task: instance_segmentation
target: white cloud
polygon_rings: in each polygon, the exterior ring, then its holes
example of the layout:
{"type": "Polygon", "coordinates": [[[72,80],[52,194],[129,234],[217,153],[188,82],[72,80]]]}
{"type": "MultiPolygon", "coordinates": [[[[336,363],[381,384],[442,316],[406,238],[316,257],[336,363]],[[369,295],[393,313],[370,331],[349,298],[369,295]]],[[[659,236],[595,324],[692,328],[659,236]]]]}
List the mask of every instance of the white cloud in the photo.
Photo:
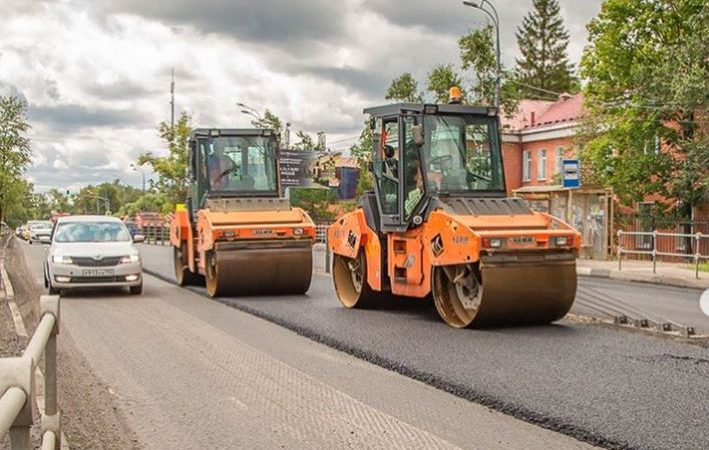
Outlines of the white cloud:
{"type": "MultiPolygon", "coordinates": [[[[346,147],[352,142],[344,139],[359,134],[363,107],[385,102],[383,96],[390,79],[406,70],[422,81],[433,64],[458,60],[457,37],[482,20],[455,2],[382,2],[371,0],[345,0],[333,8],[330,2],[255,0],[230,1],[205,0],[202,5],[186,0],[162,3],[130,0],[69,0],[28,3],[20,0],[3,1],[8,12],[0,39],[0,91],[22,94],[29,102],[35,165],[27,174],[41,189],[99,182],[117,177],[138,186],[142,175],[129,167],[143,151],[159,151],[163,147],[156,134],[157,123],[169,119],[170,68],[175,67],[177,81],[176,110],[192,113],[195,125],[249,127],[249,117],[240,114],[237,100],[262,110],[268,108],[292,124],[292,130],[325,131],[336,149],[346,147]],[[238,20],[231,28],[228,21],[240,14],[251,14],[251,20],[238,20]]],[[[574,61],[585,43],[583,25],[598,9],[598,0],[582,7],[570,1],[560,3],[573,39],[569,49],[574,61]]],[[[515,1],[497,1],[504,27],[503,42],[508,60],[514,52],[513,33],[524,12],[515,1]]]]}

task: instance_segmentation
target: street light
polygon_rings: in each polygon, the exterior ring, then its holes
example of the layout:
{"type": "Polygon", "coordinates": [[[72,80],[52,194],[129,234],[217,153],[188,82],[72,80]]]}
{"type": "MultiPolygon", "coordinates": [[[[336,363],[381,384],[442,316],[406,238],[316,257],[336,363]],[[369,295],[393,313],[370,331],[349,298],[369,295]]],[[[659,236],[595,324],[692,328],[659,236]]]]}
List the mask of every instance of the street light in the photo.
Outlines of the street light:
{"type": "Polygon", "coordinates": [[[145,193],[146,185],[145,173],[144,169],[142,165],[137,165],[131,162],[130,166],[133,170],[134,171],[138,171],[139,169],[142,175],[142,192],[145,193]]]}
{"type": "Polygon", "coordinates": [[[245,110],[241,110],[241,113],[252,116],[253,117],[260,121],[262,118],[254,112],[247,110],[243,109],[245,110]]]}
{"type": "Polygon", "coordinates": [[[487,0],[481,0],[477,1],[463,1],[463,5],[478,9],[486,13],[490,18],[495,26],[496,34],[496,74],[494,98],[494,103],[497,108],[499,108],[500,100],[500,84],[501,80],[500,71],[500,32],[499,17],[494,5],[487,0]],[[492,13],[483,7],[487,5],[491,8],[492,13]]]}
{"type": "Polygon", "coordinates": [[[237,101],[236,105],[243,108],[245,108],[241,110],[242,113],[251,115],[257,118],[257,120],[262,120],[262,118],[260,114],[256,109],[245,104],[237,101]]]}

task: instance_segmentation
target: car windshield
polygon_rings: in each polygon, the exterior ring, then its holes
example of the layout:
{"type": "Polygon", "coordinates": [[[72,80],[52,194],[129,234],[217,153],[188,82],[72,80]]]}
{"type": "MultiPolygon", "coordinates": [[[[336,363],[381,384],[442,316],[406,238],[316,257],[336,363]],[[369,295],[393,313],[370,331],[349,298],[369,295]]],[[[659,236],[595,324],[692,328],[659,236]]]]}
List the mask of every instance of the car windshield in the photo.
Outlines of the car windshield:
{"type": "Polygon", "coordinates": [[[54,241],[62,243],[75,242],[124,242],[132,240],[126,227],[122,223],[112,222],[69,222],[59,224],[55,233],[54,241]]]}
{"type": "Polygon", "coordinates": [[[495,120],[491,118],[476,117],[467,115],[425,115],[424,121],[425,145],[422,152],[425,166],[423,172],[426,176],[428,188],[432,191],[454,192],[469,191],[501,191],[505,190],[502,169],[501,155],[495,120]]]}
{"type": "Polygon", "coordinates": [[[42,229],[44,230],[53,228],[50,222],[43,222],[41,223],[35,223],[30,225],[30,229],[33,230],[38,230],[42,229]]]}
{"type": "Polygon", "coordinates": [[[277,190],[276,150],[273,137],[267,136],[231,136],[214,138],[201,144],[206,157],[210,185],[214,190],[225,191],[250,192],[272,192],[277,190]]]}

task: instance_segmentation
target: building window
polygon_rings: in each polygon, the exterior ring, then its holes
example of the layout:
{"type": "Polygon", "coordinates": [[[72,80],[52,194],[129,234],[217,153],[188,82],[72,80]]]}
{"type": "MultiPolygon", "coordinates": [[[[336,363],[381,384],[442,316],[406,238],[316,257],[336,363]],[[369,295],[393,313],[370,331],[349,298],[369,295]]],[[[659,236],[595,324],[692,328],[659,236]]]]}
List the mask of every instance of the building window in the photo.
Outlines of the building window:
{"type": "Polygon", "coordinates": [[[524,149],[523,154],[523,176],[522,174],[523,181],[527,182],[530,181],[531,173],[531,158],[530,151],[524,149]]]}
{"type": "Polygon", "coordinates": [[[537,164],[537,180],[546,180],[547,164],[547,153],[545,149],[541,149],[543,150],[539,150],[537,164]]]}
{"type": "Polygon", "coordinates": [[[556,164],[555,169],[555,173],[560,174],[561,174],[563,169],[564,149],[563,147],[558,147],[556,150],[556,159],[555,157],[556,164]]]}

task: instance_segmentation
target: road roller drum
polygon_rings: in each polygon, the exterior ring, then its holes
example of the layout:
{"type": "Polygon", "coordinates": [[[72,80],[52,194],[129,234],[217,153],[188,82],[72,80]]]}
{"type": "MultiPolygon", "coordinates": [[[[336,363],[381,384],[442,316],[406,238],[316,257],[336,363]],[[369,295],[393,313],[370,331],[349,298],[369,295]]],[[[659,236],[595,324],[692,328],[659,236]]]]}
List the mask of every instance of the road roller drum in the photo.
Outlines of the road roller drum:
{"type": "Polygon", "coordinates": [[[309,289],[312,273],[312,253],[310,244],[289,246],[278,243],[272,246],[262,245],[235,249],[218,245],[216,250],[207,254],[206,283],[207,291],[210,296],[235,296],[275,294],[303,294],[309,289]]]}

